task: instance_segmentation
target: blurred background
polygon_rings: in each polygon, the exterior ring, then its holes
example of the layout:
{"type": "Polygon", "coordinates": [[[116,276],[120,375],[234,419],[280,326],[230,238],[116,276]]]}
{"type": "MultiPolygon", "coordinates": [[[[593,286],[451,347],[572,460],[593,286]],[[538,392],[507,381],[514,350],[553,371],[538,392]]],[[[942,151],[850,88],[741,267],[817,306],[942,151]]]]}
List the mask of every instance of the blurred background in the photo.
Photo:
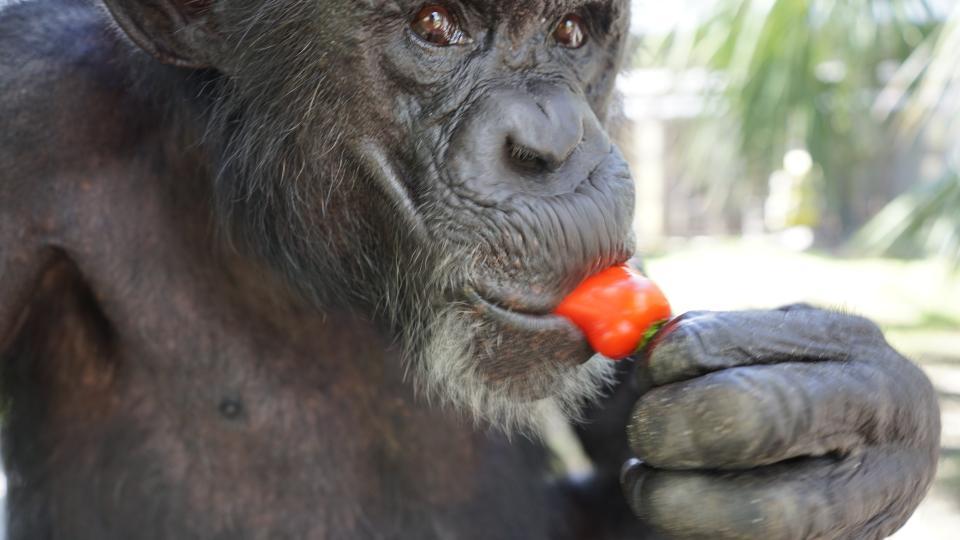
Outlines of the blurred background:
{"type": "Polygon", "coordinates": [[[660,282],[678,310],[770,307],[801,300],[863,314],[880,322],[892,343],[925,369],[939,392],[943,415],[943,452],[935,488],[913,519],[895,539],[957,539],[960,523],[960,1],[943,0],[634,0],[631,53],[627,71],[619,78],[623,117],[616,134],[637,178],[637,230],[650,275],[660,282]]]}

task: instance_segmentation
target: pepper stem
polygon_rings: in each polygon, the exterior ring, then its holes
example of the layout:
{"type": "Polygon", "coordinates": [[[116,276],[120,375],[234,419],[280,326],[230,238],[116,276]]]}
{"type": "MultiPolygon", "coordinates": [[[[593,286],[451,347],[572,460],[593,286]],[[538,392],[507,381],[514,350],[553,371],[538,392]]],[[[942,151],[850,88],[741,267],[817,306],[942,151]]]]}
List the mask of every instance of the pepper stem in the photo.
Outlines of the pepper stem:
{"type": "Polygon", "coordinates": [[[645,331],[636,349],[636,353],[641,353],[648,346],[650,342],[656,335],[669,321],[669,319],[664,319],[653,324],[645,331]]]}

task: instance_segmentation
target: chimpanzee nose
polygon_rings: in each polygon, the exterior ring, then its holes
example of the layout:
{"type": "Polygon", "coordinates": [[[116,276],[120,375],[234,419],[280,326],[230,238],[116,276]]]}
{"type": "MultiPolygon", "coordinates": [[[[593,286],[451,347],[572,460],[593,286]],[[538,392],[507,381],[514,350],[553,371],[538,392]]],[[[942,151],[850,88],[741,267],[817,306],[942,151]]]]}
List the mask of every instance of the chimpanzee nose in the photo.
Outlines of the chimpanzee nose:
{"type": "Polygon", "coordinates": [[[504,158],[521,171],[529,173],[553,172],[557,170],[566,162],[583,138],[583,124],[581,114],[567,94],[558,94],[521,99],[508,106],[508,116],[502,120],[503,136],[506,150],[504,158]]]}
{"type": "Polygon", "coordinates": [[[611,144],[585,99],[565,86],[555,85],[524,89],[503,88],[490,91],[466,111],[464,119],[452,139],[447,159],[451,180],[469,190],[476,199],[496,203],[519,193],[548,196],[572,191],[589,177],[592,171],[610,152],[611,144]]]}

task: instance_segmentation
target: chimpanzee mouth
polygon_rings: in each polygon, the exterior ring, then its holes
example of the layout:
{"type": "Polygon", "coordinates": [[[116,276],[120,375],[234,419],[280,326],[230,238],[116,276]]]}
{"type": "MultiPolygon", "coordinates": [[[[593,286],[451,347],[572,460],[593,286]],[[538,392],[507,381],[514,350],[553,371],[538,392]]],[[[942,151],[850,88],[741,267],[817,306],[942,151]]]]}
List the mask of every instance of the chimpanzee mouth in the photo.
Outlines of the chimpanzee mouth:
{"type": "Polygon", "coordinates": [[[488,296],[481,295],[476,288],[468,288],[466,292],[467,300],[483,315],[489,317],[495,321],[521,330],[533,332],[554,332],[558,331],[567,332],[573,327],[572,323],[567,319],[552,313],[550,309],[539,306],[532,306],[528,309],[519,309],[506,307],[505,303],[488,296]]]}
{"type": "Polygon", "coordinates": [[[559,409],[566,417],[579,417],[586,404],[598,398],[612,382],[612,364],[594,355],[583,335],[572,323],[559,316],[548,314],[533,314],[514,311],[482,297],[471,286],[460,293],[448,312],[432,326],[432,336],[419,358],[421,367],[418,382],[422,388],[455,407],[472,413],[474,417],[508,433],[519,431],[535,436],[542,433],[546,411],[559,409]]]}

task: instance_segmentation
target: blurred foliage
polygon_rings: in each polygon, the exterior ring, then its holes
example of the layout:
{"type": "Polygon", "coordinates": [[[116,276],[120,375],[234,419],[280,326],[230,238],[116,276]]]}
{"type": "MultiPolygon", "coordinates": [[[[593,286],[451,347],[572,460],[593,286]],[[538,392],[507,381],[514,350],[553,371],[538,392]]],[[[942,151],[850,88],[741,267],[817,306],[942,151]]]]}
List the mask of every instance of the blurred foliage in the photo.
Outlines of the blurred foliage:
{"type": "MultiPolygon", "coordinates": [[[[679,70],[703,69],[722,74],[723,84],[709,90],[707,115],[728,121],[745,164],[744,178],[733,175],[723,178],[709,176],[713,191],[719,189],[735,197],[763,198],[769,175],[781,167],[784,153],[793,148],[807,149],[821,178],[823,215],[834,218],[821,226],[830,237],[845,238],[862,224],[854,209],[870,180],[871,171],[881,165],[895,141],[895,127],[920,130],[931,117],[943,115],[945,106],[955,115],[958,102],[944,98],[957,79],[960,50],[943,10],[925,0],[716,0],[708,15],[691,28],[676,29],[655,40],[647,36],[646,49],[654,52],[640,62],[654,61],[679,70]]],[[[928,215],[923,225],[886,225],[885,239],[896,229],[904,234],[943,228],[945,221],[928,215]]],[[[924,206],[930,213],[950,211],[941,204],[924,206]]],[[[716,132],[705,135],[715,140],[716,132]]],[[[885,228],[874,224],[875,231],[885,228]]]]}
{"type": "Polygon", "coordinates": [[[960,118],[960,5],[954,10],[940,32],[928,38],[903,65],[878,102],[877,108],[895,111],[902,107],[902,112],[895,117],[904,138],[924,137],[930,126],[942,127],[939,137],[945,141],[945,173],[933,184],[922,184],[898,198],[863,228],[854,239],[853,246],[863,252],[909,257],[929,255],[942,255],[960,266],[960,123],[956,119],[960,118]]]}
{"type": "Polygon", "coordinates": [[[960,176],[952,168],[939,180],[931,184],[923,184],[896,199],[857,233],[851,243],[854,249],[861,252],[908,258],[935,255],[951,260],[960,266],[960,176]]]}

